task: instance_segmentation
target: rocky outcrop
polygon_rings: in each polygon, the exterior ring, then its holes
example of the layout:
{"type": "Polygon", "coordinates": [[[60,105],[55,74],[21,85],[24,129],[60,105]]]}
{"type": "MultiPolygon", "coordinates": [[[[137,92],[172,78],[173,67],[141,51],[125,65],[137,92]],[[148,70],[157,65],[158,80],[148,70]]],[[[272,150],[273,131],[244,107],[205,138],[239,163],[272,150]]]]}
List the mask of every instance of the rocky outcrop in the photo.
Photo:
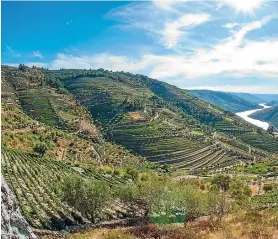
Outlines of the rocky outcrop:
{"type": "Polygon", "coordinates": [[[10,190],[3,177],[1,177],[1,238],[4,239],[36,239],[36,237],[29,226],[29,225],[22,215],[17,204],[16,199],[11,190],[10,190]]]}

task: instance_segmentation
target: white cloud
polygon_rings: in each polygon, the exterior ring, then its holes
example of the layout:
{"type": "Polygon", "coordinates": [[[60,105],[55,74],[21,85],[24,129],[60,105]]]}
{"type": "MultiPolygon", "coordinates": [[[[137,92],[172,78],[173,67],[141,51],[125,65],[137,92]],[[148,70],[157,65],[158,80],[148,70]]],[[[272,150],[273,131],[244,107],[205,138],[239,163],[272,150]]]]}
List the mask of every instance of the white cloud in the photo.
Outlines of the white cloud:
{"type": "Polygon", "coordinates": [[[175,9],[171,6],[173,5],[178,2],[175,0],[154,0],[153,3],[155,6],[161,9],[169,11],[175,11],[175,9]]]}
{"type": "Polygon", "coordinates": [[[56,59],[48,66],[52,69],[68,68],[87,69],[91,68],[95,69],[100,68],[108,69],[109,70],[120,71],[125,70],[123,71],[137,72],[146,68],[149,62],[143,60],[141,61],[135,61],[126,57],[122,56],[116,56],[109,54],[105,53],[82,56],[77,56],[69,55],[58,53],[56,59]]]}
{"type": "Polygon", "coordinates": [[[176,46],[177,43],[180,38],[184,32],[183,29],[186,28],[195,26],[203,23],[209,20],[211,15],[203,13],[205,14],[186,14],[182,16],[178,19],[172,22],[168,23],[165,24],[165,28],[162,33],[167,47],[172,47],[176,46]]]}
{"type": "Polygon", "coordinates": [[[223,27],[230,29],[236,28],[235,27],[240,25],[240,23],[236,22],[232,22],[225,24],[223,27]]]}
{"type": "Polygon", "coordinates": [[[52,69],[69,68],[79,68],[83,69],[94,68],[103,68],[116,71],[129,71],[129,72],[146,74],[153,78],[168,80],[176,78],[190,80],[220,75],[233,77],[260,76],[270,78],[278,78],[278,38],[274,39],[266,39],[259,41],[250,41],[245,38],[248,33],[262,27],[270,21],[273,17],[266,17],[258,21],[256,21],[246,24],[233,34],[232,36],[221,41],[209,49],[205,48],[195,49],[193,53],[187,55],[174,53],[165,55],[161,54],[144,54],[140,57],[136,59],[132,59],[124,56],[105,53],[98,54],[72,55],[59,53],[54,61],[50,62],[47,66],[52,69]]]}
{"type": "Polygon", "coordinates": [[[9,53],[14,57],[21,57],[21,54],[20,54],[14,50],[11,46],[5,45],[6,48],[9,53]]]}
{"type": "Polygon", "coordinates": [[[265,93],[272,94],[278,94],[278,88],[272,87],[274,86],[258,85],[220,85],[216,86],[204,86],[192,87],[188,87],[185,89],[192,90],[210,90],[215,91],[230,92],[249,93],[261,94],[265,93]]]}
{"type": "Polygon", "coordinates": [[[34,57],[38,58],[43,59],[43,55],[39,52],[41,51],[36,51],[32,53],[33,57],[34,57]]]}

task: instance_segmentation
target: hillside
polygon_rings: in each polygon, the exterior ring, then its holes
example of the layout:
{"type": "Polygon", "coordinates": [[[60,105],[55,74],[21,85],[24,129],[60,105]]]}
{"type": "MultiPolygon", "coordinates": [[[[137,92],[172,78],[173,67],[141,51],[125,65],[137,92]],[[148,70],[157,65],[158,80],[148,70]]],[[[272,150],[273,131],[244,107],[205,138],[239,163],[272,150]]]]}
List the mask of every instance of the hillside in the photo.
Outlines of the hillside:
{"type": "Polygon", "coordinates": [[[238,97],[239,97],[244,100],[255,104],[266,103],[262,101],[265,101],[262,99],[257,95],[252,94],[248,93],[242,93],[232,92],[232,94],[238,97]]]}
{"type": "MultiPolygon", "coordinates": [[[[113,150],[112,141],[130,150],[135,154],[145,157],[152,162],[165,163],[169,164],[175,168],[188,168],[192,170],[224,164],[235,163],[239,160],[249,158],[248,147],[250,135],[257,135],[257,128],[249,124],[230,113],[225,111],[171,85],[143,76],[120,72],[110,72],[102,69],[96,70],[63,70],[55,71],[36,69],[17,70],[17,68],[3,67],[3,89],[2,98],[6,105],[2,110],[4,135],[3,136],[5,145],[29,152],[34,146],[38,137],[48,144],[48,151],[46,155],[78,161],[88,161],[90,157],[102,162],[114,161],[117,165],[116,158],[110,160],[105,152],[109,148],[117,153],[118,149],[113,150]],[[234,135],[241,136],[236,141],[229,139],[234,135]],[[19,142],[24,144],[15,143],[14,136],[15,131],[19,142]],[[219,133],[220,140],[216,139],[214,131],[219,133]],[[18,107],[9,107],[9,104],[18,105],[18,107]],[[104,143],[103,135],[109,142],[104,143]],[[23,121],[23,125],[13,125],[19,123],[23,121]],[[30,132],[39,131],[38,135],[30,132]],[[33,125],[27,129],[25,125],[33,125]],[[16,120],[19,116],[23,120],[16,120]],[[49,133],[52,129],[56,133],[49,133]]],[[[251,146],[255,147],[253,151],[262,155],[267,155],[261,149],[276,153],[274,145],[278,144],[275,139],[270,139],[266,132],[262,132],[260,137],[270,143],[264,146],[252,141],[251,146]]]]}
{"type": "Polygon", "coordinates": [[[278,94],[253,94],[256,96],[265,101],[263,102],[266,103],[273,101],[278,101],[278,94]]]}
{"type": "Polygon", "coordinates": [[[234,113],[250,110],[254,109],[259,108],[258,104],[252,102],[244,99],[237,95],[232,93],[204,90],[188,90],[188,92],[193,94],[198,97],[209,102],[234,113]]]}
{"type": "Polygon", "coordinates": [[[261,111],[255,113],[251,115],[254,118],[264,121],[269,122],[276,128],[278,128],[278,107],[277,105],[273,107],[268,109],[265,109],[261,111]]]}
{"type": "MultiPolygon", "coordinates": [[[[2,157],[1,168],[3,176],[16,197],[22,213],[30,225],[36,229],[61,230],[69,226],[77,226],[91,222],[93,218],[78,205],[72,204],[71,197],[63,198],[61,192],[64,183],[71,178],[97,185],[101,185],[114,193],[112,199],[99,213],[93,222],[116,219],[125,219],[142,213],[133,202],[125,201],[126,197],[132,197],[134,192],[127,192],[123,199],[119,198],[118,187],[131,186],[150,190],[151,195],[165,177],[183,172],[195,175],[211,175],[229,169],[274,159],[278,151],[278,140],[266,132],[245,122],[235,115],[169,84],[144,76],[121,72],[112,72],[101,69],[97,70],[62,70],[54,71],[45,69],[21,67],[21,69],[2,66],[2,157]],[[162,177],[158,181],[152,182],[157,177],[162,177]]],[[[78,188],[85,189],[77,184],[78,188]]]]}
{"type": "MultiPolygon", "coordinates": [[[[236,152],[234,156],[239,159],[245,158],[244,153],[248,152],[249,134],[256,136],[258,128],[251,125],[230,113],[206,102],[174,86],[141,75],[137,75],[121,72],[111,72],[101,69],[97,70],[72,70],[46,71],[46,76],[63,83],[65,87],[76,99],[81,105],[85,106],[102,129],[105,137],[122,145],[136,153],[146,157],[153,162],[167,163],[179,168],[180,167],[198,168],[201,161],[207,162],[200,166],[205,167],[218,162],[226,161],[224,156],[230,155],[226,151],[232,150],[236,152]],[[199,149],[203,149],[204,145],[209,147],[204,149],[210,150],[198,158],[192,157],[192,160],[185,155],[195,152],[199,149]],[[212,136],[214,131],[224,134],[221,138],[225,143],[220,143],[212,136]],[[228,140],[233,135],[240,135],[242,140],[228,140]],[[211,151],[210,147],[216,148],[214,153],[219,154],[220,159],[211,151]],[[240,149],[233,145],[241,145],[240,149]],[[221,160],[221,152],[224,153],[221,160]]],[[[277,140],[273,139],[263,131],[260,137],[271,142],[268,146],[258,144],[252,141],[251,146],[265,150],[269,149],[271,153],[276,153],[277,140]]]]}

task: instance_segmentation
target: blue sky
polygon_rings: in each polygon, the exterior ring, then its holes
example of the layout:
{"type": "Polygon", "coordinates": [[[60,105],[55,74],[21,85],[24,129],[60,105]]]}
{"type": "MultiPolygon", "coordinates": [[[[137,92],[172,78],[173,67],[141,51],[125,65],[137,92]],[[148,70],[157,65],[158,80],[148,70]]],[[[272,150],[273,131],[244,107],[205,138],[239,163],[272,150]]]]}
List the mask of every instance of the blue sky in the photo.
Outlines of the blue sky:
{"type": "Polygon", "coordinates": [[[1,44],[2,64],[17,65],[21,63],[46,67],[51,69],[70,68],[103,68],[116,71],[125,71],[142,74],[176,85],[181,88],[190,88],[259,93],[278,93],[278,1],[248,0],[226,0],[204,1],[182,1],[116,2],[2,2],[2,40],[1,44]]]}

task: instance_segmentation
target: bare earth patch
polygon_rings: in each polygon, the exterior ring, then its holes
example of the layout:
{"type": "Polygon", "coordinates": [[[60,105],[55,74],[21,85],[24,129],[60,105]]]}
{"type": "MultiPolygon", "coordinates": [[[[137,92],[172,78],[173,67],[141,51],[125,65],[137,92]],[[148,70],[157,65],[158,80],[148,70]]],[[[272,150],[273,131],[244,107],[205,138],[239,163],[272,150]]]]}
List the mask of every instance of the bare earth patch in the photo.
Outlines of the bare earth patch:
{"type": "Polygon", "coordinates": [[[129,112],[129,115],[135,120],[144,120],[145,118],[138,112],[129,112]]]}

